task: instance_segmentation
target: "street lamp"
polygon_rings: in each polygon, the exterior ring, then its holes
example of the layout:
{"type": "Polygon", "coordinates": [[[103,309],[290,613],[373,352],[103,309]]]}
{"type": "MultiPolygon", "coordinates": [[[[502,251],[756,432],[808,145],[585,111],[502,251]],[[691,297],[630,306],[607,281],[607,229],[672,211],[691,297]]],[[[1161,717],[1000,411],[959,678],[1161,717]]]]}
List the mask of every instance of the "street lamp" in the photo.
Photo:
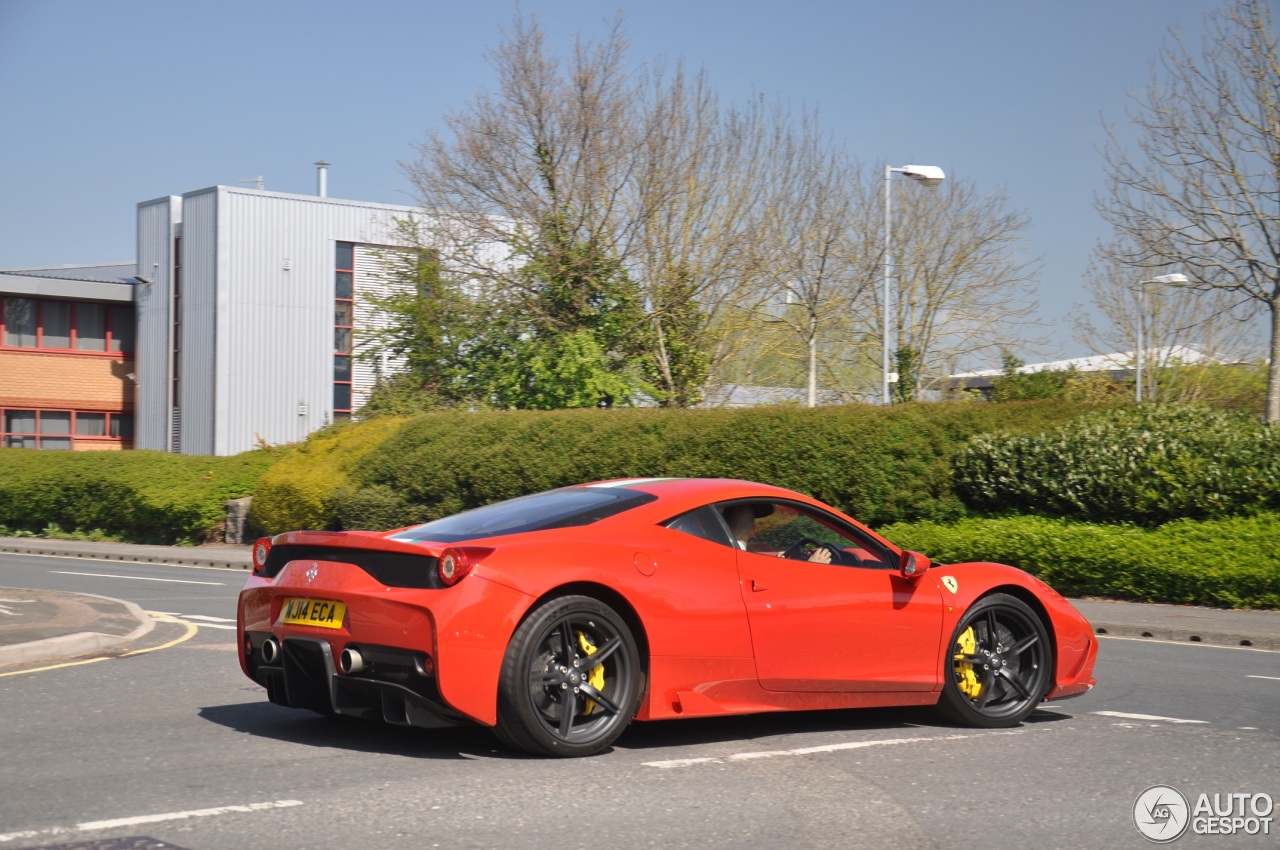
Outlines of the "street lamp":
{"type": "Polygon", "coordinates": [[[1172,273],[1141,281],[1139,285],[1139,313],[1137,331],[1137,343],[1135,381],[1135,402],[1140,404],[1143,399],[1143,387],[1142,374],[1144,354],[1144,328],[1146,304],[1145,305],[1146,285],[1152,283],[1163,285],[1183,284],[1188,282],[1187,276],[1180,273],[1172,273]]]}
{"type": "Polygon", "coordinates": [[[892,261],[891,256],[891,201],[892,173],[901,173],[919,182],[926,187],[935,187],[944,181],[945,175],[942,169],[936,166],[920,165],[908,165],[901,167],[885,167],[884,267],[882,331],[883,335],[882,381],[882,403],[886,405],[891,404],[890,387],[890,293],[892,261]]]}

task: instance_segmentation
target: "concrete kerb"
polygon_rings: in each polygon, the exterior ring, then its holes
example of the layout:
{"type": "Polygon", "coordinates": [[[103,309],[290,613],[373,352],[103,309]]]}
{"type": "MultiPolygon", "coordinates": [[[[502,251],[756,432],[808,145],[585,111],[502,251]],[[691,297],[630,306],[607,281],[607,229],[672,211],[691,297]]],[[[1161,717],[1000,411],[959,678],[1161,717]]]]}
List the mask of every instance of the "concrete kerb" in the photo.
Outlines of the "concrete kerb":
{"type": "Polygon", "coordinates": [[[19,538],[0,538],[0,553],[166,565],[195,566],[247,570],[252,566],[251,550],[249,546],[200,547],[153,546],[102,542],[19,538]]]}
{"type": "Polygon", "coordinates": [[[110,634],[94,631],[84,631],[58,635],[33,641],[0,646],[0,668],[36,661],[45,661],[82,656],[130,643],[150,633],[158,622],[135,603],[94,594],[58,592],[62,595],[95,599],[119,606],[137,622],[137,626],[125,634],[110,634]]]}

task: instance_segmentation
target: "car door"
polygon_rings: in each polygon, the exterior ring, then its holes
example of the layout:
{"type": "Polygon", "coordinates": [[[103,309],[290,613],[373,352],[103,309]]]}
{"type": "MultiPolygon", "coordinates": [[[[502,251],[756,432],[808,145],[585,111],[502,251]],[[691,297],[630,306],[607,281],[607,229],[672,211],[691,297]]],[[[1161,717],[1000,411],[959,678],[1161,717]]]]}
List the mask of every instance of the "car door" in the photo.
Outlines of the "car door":
{"type": "Polygon", "coordinates": [[[738,567],[760,684],[767,690],[813,692],[926,691],[936,688],[943,601],[935,581],[903,578],[897,570],[896,555],[873,538],[835,516],[800,503],[750,502],[756,515],[756,532],[749,540],[739,540],[738,567]],[[829,548],[830,563],[810,559],[820,543],[829,548]]]}

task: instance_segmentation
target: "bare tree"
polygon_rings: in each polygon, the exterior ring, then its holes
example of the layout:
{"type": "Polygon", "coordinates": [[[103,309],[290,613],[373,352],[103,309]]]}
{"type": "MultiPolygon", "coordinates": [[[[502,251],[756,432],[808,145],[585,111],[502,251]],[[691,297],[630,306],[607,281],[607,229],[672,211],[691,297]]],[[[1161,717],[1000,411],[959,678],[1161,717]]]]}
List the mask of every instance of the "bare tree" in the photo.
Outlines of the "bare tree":
{"type": "Polygon", "coordinates": [[[578,44],[565,67],[550,54],[538,23],[517,16],[504,42],[489,54],[499,78],[497,93],[478,95],[465,111],[447,117],[448,134],[433,133],[418,148],[418,158],[403,166],[432,225],[428,237],[447,268],[474,278],[498,298],[516,299],[544,321],[551,321],[522,269],[554,241],[575,249],[552,254],[562,268],[589,281],[603,268],[624,276],[639,291],[648,352],[643,365],[650,393],[662,404],[685,406],[698,403],[710,373],[734,352],[731,334],[722,333],[730,305],[751,301],[742,293],[757,285],[765,271],[760,259],[763,194],[783,114],[756,100],[739,109],[723,109],[703,75],[688,76],[681,67],[630,75],[624,61],[627,46],[619,22],[601,45],[578,44]]]}
{"type": "MultiPolygon", "coordinates": [[[[798,117],[757,97],[733,108],[722,106],[703,74],[688,75],[680,65],[631,72],[620,23],[597,45],[579,43],[563,64],[550,53],[538,23],[519,17],[490,57],[499,79],[496,91],[477,95],[464,111],[447,117],[447,132],[430,134],[405,169],[425,210],[423,235],[449,277],[471,278],[496,311],[511,301],[552,332],[577,333],[579,317],[571,307],[602,299],[620,305],[632,291],[636,308],[614,312],[629,327],[608,337],[628,344],[604,351],[609,363],[635,358],[646,391],[662,405],[693,406],[763,350],[766,338],[783,360],[796,355],[783,335],[759,333],[765,323],[790,327],[800,346],[810,403],[816,402],[820,380],[846,398],[861,396],[871,362],[861,354],[881,340],[874,299],[867,291],[879,278],[881,197],[820,133],[815,113],[798,117]],[[566,298],[546,298],[547,280],[563,281],[566,298]]],[[[900,281],[897,319],[902,347],[919,353],[928,380],[944,375],[952,362],[999,348],[999,330],[1025,316],[1026,266],[1008,259],[1025,224],[1021,215],[1005,212],[1003,195],[980,196],[969,184],[959,183],[928,199],[904,187],[895,234],[900,281]]]]}
{"type": "Polygon", "coordinates": [[[625,226],[625,265],[646,296],[653,332],[654,389],[661,402],[682,407],[698,402],[723,374],[725,362],[738,354],[735,317],[762,300],[769,284],[765,227],[770,199],[766,192],[788,116],[755,100],[739,108],[723,109],[703,73],[689,77],[679,65],[669,77],[656,70],[647,78],[641,132],[643,141],[633,174],[634,188],[625,226]]]}
{"type": "MultiPolygon", "coordinates": [[[[767,243],[771,248],[769,267],[776,282],[764,307],[763,321],[786,328],[795,347],[784,343],[774,351],[785,356],[797,352],[804,362],[807,406],[818,404],[818,378],[825,365],[823,337],[836,327],[848,328],[848,320],[868,280],[860,276],[855,257],[855,239],[851,229],[857,221],[854,198],[857,167],[823,137],[814,114],[804,117],[798,132],[786,133],[773,160],[774,171],[773,192],[767,211],[767,243]]],[[[852,341],[846,338],[843,350],[852,341]]]]}
{"type": "MultiPolygon", "coordinates": [[[[999,191],[981,194],[971,182],[958,178],[932,190],[904,181],[895,190],[893,234],[894,293],[892,303],[901,383],[912,385],[922,392],[935,389],[960,368],[999,360],[1000,352],[1016,339],[1022,348],[1036,343],[1026,336],[1037,303],[1029,286],[1034,263],[1019,259],[1018,247],[1028,223],[1024,214],[1007,209],[1007,198],[999,191]],[[915,369],[915,376],[901,375],[903,365],[915,369]]],[[[864,244],[856,252],[862,261],[864,279],[874,280],[881,274],[883,251],[881,227],[868,222],[862,229],[864,244]]],[[[866,350],[879,353],[883,331],[879,305],[866,300],[860,312],[866,339],[876,342],[866,350]]],[[[865,211],[883,210],[879,169],[863,183],[858,206],[865,211]]],[[[866,297],[876,295],[876,286],[866,288],[866,297]]],[[[900,394],[914,398],[914,391],[900,394]]]]}
{"type": "Polygon", "coordinates": [[[1114,245],[1102,245],[1086,272],[1085,281],[1093,298],[1094,312],[1078,310],[1070,316],[1077,339],[1097,355],[1130,352],[1134,363],[1141,356],[1144,373],[1151,378],[1144,385],[1144,396],[1149,400],[1187,400],[1198,396],[1201,390],[1196,384],[1206,373],[1195,365],[1201,355],[1213,360],[1236,359],[1241,352],[1245,331],[1241,309],[1245,300],[1239,293],[1221,290],[1202,291],[1150,282],[1161,274],[1157,271],[1140,272],[1116,262],[1112,257],[1129,252],[1114,245]]]}
{"type": "Polygon", "coordinates": [[[1280,57],[1267,0],[1238,0],[1208,16],[1203,45],[1197,57],[1174,32],[1152,74],[1152,82],[1129,111],[1138,133],[1132,153],[1113,128],[1105,154],[1110,185],[1110,195],[1098,203],[1101,215],[1114,226],[1118,239],[1114,259],[1134,269],[1182,272],[1190,279],[1187,287],[1204,292],[1225,292],[1250,299],[1257,308],[1270,310],[1270,361],[1266,413],[1268,423],[1280,422],[1280,57]]]}

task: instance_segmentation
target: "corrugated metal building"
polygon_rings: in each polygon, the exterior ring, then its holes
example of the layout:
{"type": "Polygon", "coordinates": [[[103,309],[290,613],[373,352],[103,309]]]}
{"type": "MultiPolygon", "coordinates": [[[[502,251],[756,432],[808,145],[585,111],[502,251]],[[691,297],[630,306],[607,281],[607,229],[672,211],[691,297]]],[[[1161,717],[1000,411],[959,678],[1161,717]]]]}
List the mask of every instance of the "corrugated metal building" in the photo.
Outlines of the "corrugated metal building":
{"type": "Polygon", "coordinates": [[[261,445],[293,442],[360,407],[379,370],[393,370],[397,364],[353,358],[353,338],[376,321],[367,296],[386,293],[396,283],[387,270],[387,255],[395,241],[396,222],[415,215],[412,208],[216,185],[182,195],[164,197],[138,204],[137,270],[146,283],[136,288],[138,334],[136,447],[227,456],[261,445]]]}
{"type": "Polygon", "coordinates": [[[297,195],[221,185],[137,204],[137,264],[0,271],[0,445],[37,448],[141,448],[207,455],[233,455],[261,445],[295,442],[336,419],[348,417],[364,403],[378,376],[398,370],[401,362],[369,352],[370,330],[386,322],[370,301],[403,286],[393,269],[415,253],[397,245],[397,225],[418,215],[414,208],[324,197],[322,170],[320,195],[297,195]]]}

